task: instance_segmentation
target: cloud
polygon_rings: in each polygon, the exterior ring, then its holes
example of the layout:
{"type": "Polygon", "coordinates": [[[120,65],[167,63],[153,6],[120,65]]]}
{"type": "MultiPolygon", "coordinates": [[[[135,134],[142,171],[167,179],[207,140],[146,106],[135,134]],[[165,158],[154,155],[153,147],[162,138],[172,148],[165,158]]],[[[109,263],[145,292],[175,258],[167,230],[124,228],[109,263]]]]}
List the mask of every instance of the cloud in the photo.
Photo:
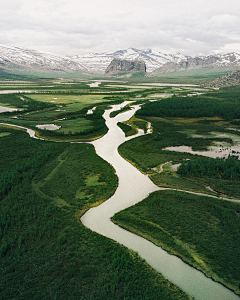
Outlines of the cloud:
{"type": "Polygon", "coordinates": [[[228,29],[234,30],[236,29],[238,30],[240,23],[240,17],[239,17],[235,15],[225,14],[221,14],[223,15],[215,15],[211,17],[208,23],[209,26],[214,28],[223,30],[227,28],[228,29]]]}
{"type": "Polygon", "coordinates": [[[111,51],[130,47],[143,48],[151,48],[168,53],[180,52],[191,55],[206,54],[229,49],[239,49],[238,44],[240,21],[238,9],[239,5],[237,0],[230,0],[221,4],[216,0],[197,0],[193,1],[187,0],[170,0],[166,1],[160,0],[110,0],[93,0],[89,1],[69,0],[9,0],[0,5],[0,43],[4,43],[19,46],[48,51],[55,53],[72,55],[90,52],[100,52],[111,51]]]}

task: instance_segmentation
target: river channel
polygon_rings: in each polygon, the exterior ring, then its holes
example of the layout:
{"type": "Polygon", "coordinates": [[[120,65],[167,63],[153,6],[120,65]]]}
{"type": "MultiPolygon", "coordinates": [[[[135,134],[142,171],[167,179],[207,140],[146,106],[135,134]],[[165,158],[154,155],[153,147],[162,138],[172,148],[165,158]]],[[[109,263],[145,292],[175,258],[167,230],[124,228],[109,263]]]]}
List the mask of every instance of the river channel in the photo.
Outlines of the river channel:
{"type": "Polygon", "coordinates": [[[96,232],[114,240],[135,251],[152,267],[184,291],[198,300],[239,300],[240,298],[231,291],[220,284],[207,277],[201,272],[191,267],[175,256],[169,254],[159,247],[141,237],[127,231],[112,223],[110,219],[114,214],[141,201],[153,192],[164,188],[157,187],[147,176],[143,174],[120,156],[117,149],[127,139],[122,131],[117,125],[118,122],[125,121],[132,117],[136,110],[141,107],[135,105],[132,110],[119,114],[114,118],[110,118],[110,113],[120,109],[125,103],[121,105],[115,105],[109,110],[105,111],[104,116],[106,124],[109,129],[108,133],[100,139],[92,142],[98,155],[108,162],[115,168],[119,181],[118,187],[114,195],[109,199],[99,206],[91,209],[84,214],[81,219],[82,223],[87,227],[96,232]]]}
{"type": "MultiPolygon", "coordinates": [[[[118,148],[122,143],[144,133],[141,131],[131,138],[126,138],[124,133],[117,125],[118,122],[122,122],[131,118],[140,107],[139,105],[132,106],[131,110],[120,114],[113,118],[110,118],[110,113],[120,109],[130,102],[127,101],[119,105],[114,105],[111,110],[106,110],[103,116],[109,129],[106,135],[99,139],[90,143],[94,145],[97,154],[112,165],[115,169],[119,180],[119,185],[114,195],[102,204],[87,211],[81,218],[82,223],[93,231],[112,239],[125,246],[137,252],[152,267],[188,294],[192,296],[197,300],[239,300],[240,297],[222,285],[205,276],[204,274],[185,263],[178,257],[169,254],[161,248],[147,240],[123,229],[111,222],[111,217],[118,212],[141,201],[151,193],[158,190],[167,190],[164,188],[160,188],[151,181],[148,176],[143,174],[119,155],[118,148]]],[[[1,124],[18,128],[26,131],[32,138],[41,139],[37,137],[34,130],[21,126],[12,124],[0,123],[1,124]]],[[[223,198],[223,199],[232,201],[231,199],[223,198]]]]}

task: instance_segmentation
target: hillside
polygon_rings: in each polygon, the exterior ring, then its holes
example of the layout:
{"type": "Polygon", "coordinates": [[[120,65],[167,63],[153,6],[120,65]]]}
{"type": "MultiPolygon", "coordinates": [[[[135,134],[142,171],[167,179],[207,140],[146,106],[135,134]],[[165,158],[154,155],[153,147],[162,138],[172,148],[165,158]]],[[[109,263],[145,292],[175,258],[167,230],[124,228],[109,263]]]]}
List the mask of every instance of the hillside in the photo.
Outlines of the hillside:
{"type": "Polygon", "coordinates": [[[181,62],[170,62],[165,64],[161,67],[155,70],[153,74],[162,73],[172,72],[179,71],[187,71],[197,69],[213,69],[222,68],[235,69],[240,68],[240,54],[236,53],[227,53],[229,54],[219,55],[201,56],[197,57],[197,55],[195,58],[189,57],[180,61],[181,62]]]}
{"type": "Polygon", "coordinates": [[[240,85],[240,70],[236,70],[238,71],[235,71],[228,73],[225,75],[209,83],[204,85],[204,87],[209,87],[216,88],[225,87],[229,86],[240,85]]]}
{"type": "Polygon", "coordinates": [[[44,72],[67,73],[77,72],[84,73],[88,73],[87,69],[82,65],[78,62],[72,60],[72,59],[48,53],[35,50],[16,47],[10,46],[0,45],[0,68],[6,71],[15,72],[22,72],[26,71],[29,72],[44,72]]]}

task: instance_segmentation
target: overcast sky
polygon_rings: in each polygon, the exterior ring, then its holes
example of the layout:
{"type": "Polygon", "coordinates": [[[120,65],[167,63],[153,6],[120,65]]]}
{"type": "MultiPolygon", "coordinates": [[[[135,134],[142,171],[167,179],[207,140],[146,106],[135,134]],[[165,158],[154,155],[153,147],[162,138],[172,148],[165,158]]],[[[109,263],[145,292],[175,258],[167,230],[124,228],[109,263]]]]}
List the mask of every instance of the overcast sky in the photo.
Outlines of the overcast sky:
{"type": "Polygon", "coordinates": [[[146,0],[11,0],[0,0],[0,44],[17,46],[50,52],[56,54],[67,55],[84,54],[90,52],[108,52],[133,47],[141,49],[149,48],[166,53],[175,53],[179,52],[186,55],[205,55],[217,53],[240,52],[240,4],[239,0],[146,0]]]}

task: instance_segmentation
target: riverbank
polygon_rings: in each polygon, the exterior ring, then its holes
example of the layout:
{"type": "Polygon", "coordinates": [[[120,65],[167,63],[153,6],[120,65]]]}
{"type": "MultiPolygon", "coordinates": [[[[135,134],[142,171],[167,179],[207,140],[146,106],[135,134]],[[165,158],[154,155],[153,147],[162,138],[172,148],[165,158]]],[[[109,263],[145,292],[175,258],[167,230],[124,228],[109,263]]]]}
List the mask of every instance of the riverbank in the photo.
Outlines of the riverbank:
{"type": "MultiPolygon", "coordinates": [[[[111,111],[106,111],[104,115],[109,131],[103,138],[93,142],[98,155],[104,158],[116,168],[116,172],[119,178],[119,185],[117,191],[110,199],[99,206],[88,211],[81,219],[87,226],[93,230],[113,239],[131,249],[138,252],[150,265],[183,289],[188,293],[195,296],[197,300],[211,295],[211,299],[225,299],[223,297],[228,297],[228,299],[236,299],[234,295],[228,290],[214,283],[203,275],[187,265],[175,257],[172,258],[160,248],[145,240],[122,229],[110,222],[110,219],[115,213],[140,201],[150,193],[158,189],[150,180],[146,175],[141,174],[138,170],[134,168],[122,158],[120,156],[117,151],[118,145],[126,140],[125,136],[117,125],[118,122],[122,122],[126,119],[130,118],[134,111],[126,112],[112,119],[108,118],[111,111]],[[181,277],[178,276],[180,271],[181,277]]],[[[170,285],[168,281],[165,281],[167,286],[170,285]]],[[[179,299],[177,297],[169,299],[179,299]]]]}
{"type": "Polygon", "coordinates": [[[201,196],[192,195],[182,192],[172,191],[164,191],[156,192],[140,203],[117,214],[112,218],[115,223],[149,240],[158,246],[162,247],[170,253],[179,257],[192,266],[201,271],[216,281],[221,283],[229,288],[240,295],[238,272],[238,265],[236,264],[239,254],[239,242],[238,231],[240,227],[239,220],[237,213],[240,207],[238,204],[201,196]]]}
{"type": "Polygon", "coordinates": [[[95,208],[89,210],[81,219],[84,225],[93,230],[118,242],[139,253],[152,267],[160,272],[167,278],[188,293],[198,299],[240,299],[229,290],[207,278],[203,274],[183,263],[180,259],[171,256],[161,249],[148,241],[121,228],[113,224],[110,219],[116,213],[139,202],[145,198],[151,193],[159,189],[150,180],[147,175],[141,173],[120,156],[117,150],[118,146],[126,140],[125,136],[122,131],[118,128],[117,123],[126,121],[131,116],[133,112],[125,112],[111,120],[109,117],[111,110],[104,114],[109,131],[103,138],[93,142],[98,155],[102,157],[113,165],[119,178],[119,184],[115,194],[107,201],[95,208]]]}
{"type": "Polygon", "coordinates": [[[83,226],[79,219],[88,208],[97,204],[100,198],[104,201],[114,192],[116,185],[110,183],[110,178],[116,178],[112,167],[96,155],[92,145],[61,143],[32,139],[23,131],[5,127],[0,127],[2,148],[0,148],[1,192],[5,190],[0,202],[0,237],[1,241],[0,252],[0,298],[25,300],[39,298],[48,300],[56,298],[60,300],[71,299],[97,299],[101,300],[112,299],[121,300],[125,298],[131,300],[175,299],[182,300],[193,299],[154,270],[134,252],[110,239],[95,233],[83,226]],[[44,193],[44,197],[35,192],[32,188],[32,182],[44,193]],[[2,188],[5,183],[7,190],[2,188]],[[67,204],[59,200],[64,199],[67,204]],[[83,190],[79,190],[80,185],[83,190]]]}

